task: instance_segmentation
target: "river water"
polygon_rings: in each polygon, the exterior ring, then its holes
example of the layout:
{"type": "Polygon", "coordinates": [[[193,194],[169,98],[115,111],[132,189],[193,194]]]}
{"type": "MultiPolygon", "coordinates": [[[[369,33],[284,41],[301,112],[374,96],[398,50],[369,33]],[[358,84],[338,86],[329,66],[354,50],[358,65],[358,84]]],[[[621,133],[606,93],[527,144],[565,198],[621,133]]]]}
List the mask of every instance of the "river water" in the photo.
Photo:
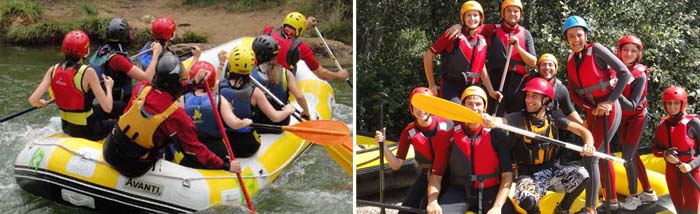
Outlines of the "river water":
{"type": "MultiPolygon", "coordinates": [[[[352,213],[352,179],[332,160],[321,146],[313,146],[299,158],[270,185],[256,194],[253,200],[258,213],[352,213]]],[[[0,209],[2,213],[89,213],[90,211],[66,206],[40,198],[25,192],[15,183],[13,165],[18,153],[29,139],[39,138],[60,131],[60,121],[56,107],[52,106],[34,111],[0,124],[0,176],[0,209]]],[[[30,107],[26,100],[40,81],[47,68],[63,58],[58,47],[13,47],[0,45],[0,87],[4,92],[0,99],[0,118],[30,107]]],[[[352,89],[343,81],[337,81],[332,83],[335,90],[337,103],[334,107],[334,118],[352,124],[352,89]]],[[[246,213],[242,207],[216,207],[203,211],[203,213],[246,213]]],[[[331,68],[332,64],[323,66],[331,68]]],[[[345,64],[345,68],[353,67],[345,64]]]]}

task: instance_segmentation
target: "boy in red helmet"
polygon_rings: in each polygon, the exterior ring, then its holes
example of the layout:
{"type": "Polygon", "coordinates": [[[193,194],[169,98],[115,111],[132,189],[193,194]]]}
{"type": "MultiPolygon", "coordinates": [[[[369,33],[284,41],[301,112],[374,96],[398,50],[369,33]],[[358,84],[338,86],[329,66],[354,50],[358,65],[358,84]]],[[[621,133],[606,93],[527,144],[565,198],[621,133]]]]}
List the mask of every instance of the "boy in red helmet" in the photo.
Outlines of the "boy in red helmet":
{"type": "MultiPolygon", "coordinates": [[[[161,56],[167,53],[173,54],[173,52],[170,48],[175,35],[176,28],[176,24],[172,18],[164,16],[156,19],[153,21],[151,29],[152,35],[151,34],[152,41],[148,41],[141,49],[139,52],[142,52],[147,50],[152,47],[152,43],[157,43],[161,45],[163,51],[157,56],[161,56]]],[[[138,59],[141,69],[146,69],[150,62],[155,52],[151,53],[142,54],[138,59]]],[[[193,53],[194,57],[193,62],[197,61],[199,56],[197,53],[193,53]]],[[[193,52],[199,51],[197,47],[193,52]]]]}
{"type": "Polygon", "coordinates": [[[47,105],[51,102],[42,98],[48,89],[55,100],[60,112],[63,132],[71,136],[89,139],[94,141],[103,139],[109,132],[116,121],[103,118],[94,112],[93,102],[96,98],[102,110],[108,113],[112,111],[113,102],[112,95],[113,79],[103,75],[105,88],[101,87],[97,72],[91,66],[83,64],[83,58],[88,55],[90,44],[88,35],[79,29],[66,34],[62,44],[62,51],[65,57],[63,62],[50,67],[46,72],[42,80],[28,100],[32,106],[39,107],[47,105]]]}
{"type": "Polygon", "coordinates": [[[690,115],[686,113],[687,101],[687,93],[681,86],[671,86],[665,90],[662,96],[664,109],[667,114],[659,124],[656,130],[652,151],[655,157],[664,157],[667,163],[665,170],[666,180],[670,196],[677,213],[682,214],[698,213],[700,205],[700,193],[689,178],[690,177],[696,181],[700,180],[700,170],[697,169],[700,164],[699,146],[700,144],[700,122],[696,115],[690,115]]]}
{"type": "MultiPolygon", "coordinates": [[[[438,158],[435,156],[447,154],[437,152],[444,151],[449,144],[450,136],[451,122],[442,118],[432,115],[420,109],[413,107],[410,102],[414,95],[419,93],[431,96],[435,96],[430,89],[423,87],[417,87],[412,90],[409,97],[409,110],[415,121],[407,125],[400,134],[398,149],[396,155],[392,153],[387,144],[384,144],[384,155],[392,169],[397,170],[401,167],[408,151],[409,146],[413,146],[415,153],[415,158],[418,163],[421,170],[421,174],[412,186],[402,204],[402,206],[417,208],[424,208],[427,194],[426,190],[428,187],[428,177],[432,175],[438,175],[442,176],[445,168],[446,161],[436,162],[439,159],[446,160],[446,158],[438,158]]],[[[383,131],[376,131],[374,139],[378,142],[384,142],[386,129],[384,127],[383,131]]]]}
{"type": "Polygon", "coordinates": [[[646,117],[647,113],[647,103],[646,96],[648,84],[648,71],[647,67],[640,63],[641,61],[643,46],[642,41],[637,37],[633,35],[625,35],[619,41],[617,47],[617,55],[630,71],[632,75],[632,80],[626,86],[618,100],[622,109],[622,117],[618,134],[622,151],[622,158],[628,161],[625,165],[630,195],[625,202],[622,208],[626,210],[635,210],[642,204],[656,202],[658,198],[652,188],[643,163],[637,150],[637,147],[647,123],[646,117]],[[642,193],[637,190],[637,180],[639,178],[643,189],[642,193]]]}

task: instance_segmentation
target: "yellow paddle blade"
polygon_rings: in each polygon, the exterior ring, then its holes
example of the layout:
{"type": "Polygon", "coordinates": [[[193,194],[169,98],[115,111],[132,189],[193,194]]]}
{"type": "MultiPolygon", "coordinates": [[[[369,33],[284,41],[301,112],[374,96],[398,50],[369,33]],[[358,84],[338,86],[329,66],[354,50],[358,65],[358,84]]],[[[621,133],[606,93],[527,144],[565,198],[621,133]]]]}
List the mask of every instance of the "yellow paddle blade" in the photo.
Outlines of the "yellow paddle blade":
{"type": "Polygon", "coordinates": [[[480,114],[472,110],[453,102],[440,98],[423,94],[416,94],[412,99],[411,103],[414,107],[422,110],[431,114],[450,120],[463,122],[470,123],[482,123],[482,119],[480,114]]]}
{"type": "Polygon", "coordinates": [[[326,145],[341,145],[349,140],[352,141],[349,128],[345,123],[339,121],[327,120],[313,120],[309,121],[306,121],[289,126],[282,126],[282,130],[290,132],[308,141],[319,144],[326,145]]]}

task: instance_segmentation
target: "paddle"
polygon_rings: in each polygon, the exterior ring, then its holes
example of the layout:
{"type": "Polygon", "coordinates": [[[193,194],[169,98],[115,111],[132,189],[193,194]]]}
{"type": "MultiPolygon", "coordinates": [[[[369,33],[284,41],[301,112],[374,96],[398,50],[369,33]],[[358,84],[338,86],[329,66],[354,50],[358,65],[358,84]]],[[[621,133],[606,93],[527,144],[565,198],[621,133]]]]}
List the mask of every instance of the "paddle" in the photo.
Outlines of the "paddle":
{"type": "MultiPolygon", "coordinates": [[[[314,27],[315,31],[324,44],[324,45],[330,56],[334,61],[338,70],[342,70],[342,68],[340,64],[335,56],[331,50],[329,46],[324,38],[316,26],[314,24],[314,27]]],[[[346,81],[351,88],[353,87],[352,83],[349,78],[346,78],[346,81]]]]}
{"type": "Polygon", "coordinates": [[[261,128],[276,129],[289,132],[303,139],[314,143],[323,145],[325,146],[340,145],[347,141],[347,139],[351,139],[350,131],[346,124],[340,121],[328,120],[310,120],[287,126],[254,123],[252,126],[261,128]]]}
{"type": "MultiPolygon", "coordinates": [[[[379,202],[384,204],[384,140],[378,142],[379,146],[379,159],[380,163],[379,168],[379,178],[380,182],[379,187],[379,202]]],[[[378,105],[379,109],[378,114],[378,125],[377,129],[383,132],[384,128],[384,123],[383,119],[384,115],[383,111],[384,99],[389,96],[386,93],[380,92],[375,95],[376,100],[378,98],[378,105]]],[[[380,212],[382,214],[386,213],[385,207],[381,207],[380,212]]]]}
{"type": "MultiPolygon", "coordinates": [[[[278,98],[268,89],[264,86],[261,83],[251,76],[249,78],[254,85],[264,91],[264,93],[271,97],[275,102],[276,103],[281,106],[285,106],[285,104],[278,98]]],[[[303,111],[297,108],[298,107],[291,105],[295,108],[295,112],[291,115],[299,121],[304,121],[301,116],[301,111],[303,111]]],[[[286,69],[285,71],[282,72],[286,72],[286,69]]]]}
{"type": "MultiPolygon", "coordinates": [[[[223,125],[222,120],[219,113],[218,108],[212,108],[214,112],[216,119],[217,125],[224,140],[223,144],[224,143],[227,150],[229,156],[231,160],[235,160],[235,157],[231,147],[223,125]]],[[[246,188],[246,186],[243,181],[242,177],[239,173],[235,173],[239,182],[239,185],[244,195],[247,205],[251,212],[251,214],[255,212],[252,202],[246,188]]],[[[211,106],[217,106],[214,101],[210,87],[208,81],[204,81],[207,94],[210,101],[211,106]]]]}
{"type": "MultiPolygon", "coordinates": [[[[510,44],[506,55],[507,59],[505,64],[503,73],[502,74],[500,83],[499,88],[499,92],[502,92],[500,93],[505,94],[503,91],[503,89],[507,75],[509,64],[510,64],[511,56],[513,49],[514,45],[510,44]]],[[[498,115],[498,108],[501,101],[502,100],[497,100],[497,105],[496,103],[495,109],[493,114],[496,115],[498,115]]]]}
{"type": "MultiPolygon", "coordinates": [[[[609,165],[607,161],[603,160],[605,166],[603,167],[606,178],[605,179],[606,184],[605,193],[605,201],[607,204],[606,209],[606,213],[611,214],[610,197],[612,197],[612,194],[616,194],[617,193],[613,193],[611,177],[609,165]]],[[[603,147],[604,145],[603,151],[606,154],[610,153],[609,152],[609,143],[610,137],[608,133],[608,116],[604,114],[603,119],[603,125],[604,141],[602,145],[603,147]]]]}
{"type": "MultiPolygon", "coordinates": [[[[472,110],[458,104],[436,97],[430,96],[423,94],[415,94],[411,103],[415,107],[419,108],[426,112],[451,120],[472,123],[482,123],[481,115],[472,110]]],[[[565,148],[580,152],[582,151],[582,147],[580,146],[549,138],[532,132],[508,125],[496,123],[494,127],[517,133],[527,137],[551,142],[565,148]]],[[[599,152],[595,151],[592,155],[596,157],[614,161],[625,164],[625,160],[617,157],[599,152]]]]}
{"type": "MultiPolygon", "coordinates": [[[[20,116],[29,112],[31,112],[42,107],[31,107],[29,108],[24,110],[13,114],[5,117],[1,119],[0,118],[0,123],[1,123],[14,118],[20,116]]],[[[55,100],[51,100],[47,105],[51,104],[55,102],[55,100]]]]}
{"type": "Polygon", "coordinates": [[[401,206],[383,203],[365,200],[358,199],[356,200],[358,205],[367,205],[397,210],[406,212],[419,213],[419,214],[426,213],[426,211],[422,209],[413,208],[411,207],[401,206]]]}

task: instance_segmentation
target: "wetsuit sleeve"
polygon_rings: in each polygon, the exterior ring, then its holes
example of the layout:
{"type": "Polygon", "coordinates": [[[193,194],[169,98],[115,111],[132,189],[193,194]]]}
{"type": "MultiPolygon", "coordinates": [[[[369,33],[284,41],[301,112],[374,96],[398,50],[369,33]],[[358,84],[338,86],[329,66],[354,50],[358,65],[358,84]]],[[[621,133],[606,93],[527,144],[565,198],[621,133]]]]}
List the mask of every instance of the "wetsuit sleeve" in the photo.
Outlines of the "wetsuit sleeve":
{"type": "Polygon", "coordinates": [[[558,100],[560,110],[565,114],[563,115],[568,115],[575,111],[573,104],[572,104],[569,92],[564,85],[560,84],[556,84],[556,88],[555,95],[558,100]]]}
{"type": "Polygon", "coordinates": [[[575,86],[572,85],[572,81],[567,81],[568,88],[571,96],[570,96],[572,101],[578,106],[582,108],[585,111],[590,111],[593,109],[592,105],[582,99],[581,98],[580,96],[573,91],[575,87],[575,86]]]}
{"type": "Polygon", "coordinates": [[[503,130],[499,129],[494,129],[490,131],[491,137],[491,142],[498,155],[500,172],[513,172],[512,163],[512,159],[510,150],[510,146],[507,142],[507,137],[503,130]]]}
{"type": "Polygon", "coordinates": [[[313,52],[307,44],[302,42],[299,46],[298,49],[299,47],[300,58],[306,63],[309,68],[309,69],[313,71],[318,69],[320,66],[319,62],[316,59],[313,52]]]}
{"type": "Polygon", "coordinates": [[[537,56],[533,38],[529,30],[525,30],[524,34],[526,42],[527,52],[534,56],[537,56]]]}
{"type": "Polygon", "coordinates": [[[448,47],[452,40],[451,40],[447,38],[445,33],[443,33],[432,45],[429,50],[434,54],[436,54],[436,55],[443,52],[448,47]]]}
{"type": "MultiPolygon", "coordinates": [[[[688,126],[689,126],[688,130],[688,134],[691,138],[695,140],[695,145],[693,149],[699,148],[698,147],[700,143],[700,121],[696,117],[689,122],[688,126]]],[[[700,155],[698,155],[689,163],[693,169],[697,168],[700,164],[700,155]]]]}
{"type": "Polygon", "coordinates": [[[630,112],[635,110],[640,104],[642,100],[642,96],[644,92],[647,80],[646,74],[642,74],[641,76],[633,80],[634,81],[630,84],[631,90],[630,97],[620,96],[618,100],[619,100],[622,108],[626,111],[630,112]]]}
{"type": "Polygon", "coordinates": [[[112,70],[120,72],[126,74],[130,71],[133,66],[133,64],[124,56],[120,54],[115,54],[114,56],[110,58],[109,63],[109,65],[112,70]]]}
{"type": "Polygon", "coordinates": [[[571,122],[571,121],[567,119],[566,115],[563,114],[562,111],[556,110],[552,110],[550,114],[551,115],[556,127],[561,130],[566,130],[566,129],[571,122]]]}
{"type": "Polygon", "coordinates": [[[482,35],[489,43],[495,31],[495,24],[483,24],[475,30],[475,33],[478,34],[482,35]]]}
{"type": "Polygon", "coordinates": [[[205,166],[212,169],[221,169],[224,161],[212,152],[202,143],[198,140],[195,126],[191,119],[190,120],[183,109],[177,109],[171,116],[163,122],[167,130],[173,130],[177,137],[178,141],[183,148],[185,152],[195,154],[198,161],[205,166]]]}
{"type": "Polygon", "coordinates": [[[443,176],[445,171],[448,160],[449,154],[450,140],[453,135],[453,129],[448,129],[450,130],[441,133],[434,137],[433,145],[434,143],[434,158],[433,165],[431,173],[432,175],[443,176]]]}
{"type": "Polygon", "coordinates": [[[608,97],[608,100],[613,102],[617,100],[626,86],[627,85],[623,83],[627,83],[631,77],[631,73],[627,67],[612,53],[605,47],[598,43],[594,43],[592,47],[594,54],[596,57],[596,62],[600,62],[599,65],[608,65],[605,68],[608,66],[616,71],[617,81],[618,82],[608,97]]]}
{"type": "Polygon", "coordinates": [[[405,160],[410,144],[411,144],[410,141],[408,134],[408,130],[406,129],[404,129],[401,134],[399,140],[398,144],[399,144],[397,151],[396,156],[398,159],[405,160]]]}
{"type": "Polygon", "coordinates": [[[652,154],[656,157],[661,157],[665,156],[662,154],[665,152],[666,148],[662,145],[658,134],[659,128],[661,128],[661,126],[659,125],[654,132],[654,137],[652,143],[652,154]]]}

